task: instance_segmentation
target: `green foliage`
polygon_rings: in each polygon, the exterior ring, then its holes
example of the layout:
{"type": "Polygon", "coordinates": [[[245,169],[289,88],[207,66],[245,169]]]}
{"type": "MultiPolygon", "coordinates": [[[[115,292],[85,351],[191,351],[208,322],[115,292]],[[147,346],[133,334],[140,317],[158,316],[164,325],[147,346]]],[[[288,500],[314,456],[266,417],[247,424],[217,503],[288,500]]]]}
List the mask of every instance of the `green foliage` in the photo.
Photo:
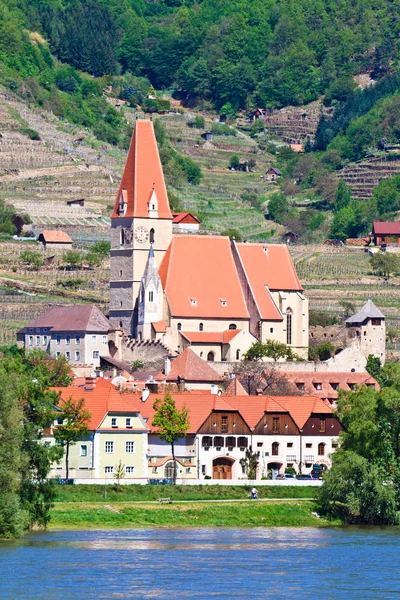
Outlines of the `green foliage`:
{"type": "Polygon", "coordinates": [[[236,170],[239,168],[240,164],[240,159],[238,155],[237,154],[233,154],[230,159],[229,165],[231,169],[236,170]]]}
{"type": "Polygon", "coordinates": [[[248,479],[255,480],[257,475],[257,468],[259,463],[258,456],[257,452],[253,452],[251,447],[246,449],[244,457],[239,460],[240,464],[244,469],[244,470],[247,475],[248,479]]]}
{"type": "Polygon", "coordinates": [[[121,463],[123,462],[120,460],[118,464],[115,467],[114,477],[117,481],[116,490],[119,494],[121,490],[121,486],[120,482],[125,476],[125,465],[121,463]]]}
{"type": "Polygon", "coordinates": [[[174,465],[174,474],[173,479],[175,485],[176,477],[176,465],[174,447],[177,440],[185,435],[190,425],[188,408],[184,404],[180,410],[175,406],[175,401],[168,391],[163,399],[157,398],[153,406],[155,412],[154,417],[151,425],[156,428],[158,436],[167,443],[171,445],[172,454],[174,465]]]}
{"type": "Polygon", "coordinates": [[[334,211],[337,212],[342,209],[346,207],[350,204],[351,198],[351,190],[341,178],[336,193],[334,207],[334,211]]]}
{"type": "Polygon", "coordinates": [[[379,251],[371,256],[369,261],[372,268],[375,273],[382,276],[389,278],[391,274],[397,274],[400,270],[400,258],[396,254],[388,252],[381,252],[379,251]]]}
{"type": "Polygon", "coordinates": [[[367,356],[366,369],[366,370],[371,376],[377,380],[379,380],[381,370],[382,366],[381,363],[380,358],[371,354],[367,356]]]}
{"type": "Polygon", "coordinates": [[[317,361],[318,360],[322,361],[326,361],[334,355],[336,347],[330,342],[323,342],[316,346],[311,346],[309,349],[309,357],[308,355],[309,360],[317,361]]]}
{"type": "Polygon", "coordinates": [[[241,242],[242,240],[242,236],[239,230],[234,228],[230,228],[223,230],[220,232],[221,236],[226,236],[230,238],[230,240],[236,239],[234,240],[237,242],[241,242]]]}
{"type": "Polygon", "coordinates": [[[49,520],[49,512],[54,496],[54,486],[47,478],[52,462],[60,457],[60,449],[55,447],[47,447],[40,443],[44,430],[56,417],[54,406],[57,400],[55,392],[47,390],[50,385],[65,385],[70,381],[68,376],[69,368],[65,368],[65,361],[54,361],[38,350],[27,354],[13,346],[2,348],[3,359],[0,364],[0,537],[18,537],[28,528],[36,525],[45,526],[49,520]]]}
{"type": "Polygon", "coordinates": [[[287,199],[285,195],[280,192],[276,192],[270,196],[270,199],[268,205],[268,214],[272,220],[278,223],[282,223],[289,214],[289,204],[287,199]]]}
{"type": "Polygon", "coordinates": [[[204,129],[205,125],[205,120],[203,116],[197,115],[194,118],[188,122],[188,126],[192,128],[200,129],[204,129]]]}
{"type": "Polygon", "coordinates": [[[40,253],[36,251],[27,249],[21,252],[19,257],[20,261],[29,265],[37,268],[41,266],[43,261],[42,262],[42,257],[40,253]]]}
{"type": "Polygon", "coordinates": [[[299,357],[294,353],[290,347],[283,343],[272,340],[268,340],[264,343],[260,342],[254,342],[247,352],[243,354],[243,360],[258,361],[264,358],[271,358],[275,361],[282,359],[290,361],[297,360],[299,357]]]}
{"type": "Polygon", "coordinates": [[[58,402],[58,407],[62,410],[61,415],[63,419],[63,423],[56,426],[54,430],[54,437],[61,445],[65,447],[66,477],[67,482],[69,478],[69,452],[71,446],[88,433],[87,421],[91,418],[91,413],[85,407],[84,399],[75,400],[70,397],[66,400],[62,400],[58,402]]]}
{"type": "Polygon", "coordinates": [[[84,286],[87,282],[87,280],[82,278],[74,278],[72,279],[66,279],[58,280],[56,281],[56,285],[65,289],[73,289],[75,290],[80,288],[84,286]]]}
{"type": "Polygon", "coordinates": [[[400,208],[400,174],[388,179],[382,179],[379,183],[373,190],[373,198],[376,202],[379,215],[386,215],[390,213],[396,213],[400,208]]]}
{"type": "Polygon", "coordinates": [[[324,482],[319,495],[320,508],[326,513],[335,517],[339,516],[350,523],[387,524],[396,524],[398,520],[399,493],[400,439],[400,408],[398,392],[395,387],[387,387],[379,392],[363,385],[357,392],[340,395],[338,403],[338,417],[344,427],[340,437],[340,446],[333,456],[333,467],[324,477],[324,482]]]}
{"type": "Polygon", "coordinates": [[[144,368],[144,361],[141,359],[137,359],[131,363],[131,371],[134,372],[138,370],[140,370],[144,368]]]}
{"type": "Polygon", "coordinates": [[[344,318],[346,319],[350,317],[352,315],[356,313],[356,308],[354,303],[346,300],[341,300],[339,303],[342,308],[343,308],[344,314],[344,318]]]}
{"type": "Polygon", "coordinates": [[[64,264],[68,265],[71,268],[76,268],[81,266],[82,262],[82,255],[79,251],[69,250],[64,253],[64,254],[62,258],[64,264]]]}
{"type": "Polygon", "coordinates": [[[336,316],[331,316],[328,314],[323,312],[317,311],[311,309],[309,312],[309,326],[320,326],[325,327],[338,324],[338,320],[336,316]]]}
{"type": "Polygon", "coordinates": [[[366,235],[371,227],[371,223],[376,216],[376,206],[374,202],[358,202],[355,200],[351,200],[348,205],[341,208],[334,213],[334,218],[331,227],[330,236],[334,239],[339,239],[343,241],[348,238],[354,238],[360,235],[366,235]]]}
{"type": "Polygon", "coordinates": [[[223,123],[213,123],[211,127],[211,132],[215,135],[236,136],[237,134],[236,130],[228,125],[223,123]]]}
{"type": "Polygon", "coordinates": [[[29,138],[30,139],[34,141],[40,141],[41,138],[40,137],[39,133],[35,130],[27,128],[22,128],[19,130],[21,134],[28,136],[29,138]]]}

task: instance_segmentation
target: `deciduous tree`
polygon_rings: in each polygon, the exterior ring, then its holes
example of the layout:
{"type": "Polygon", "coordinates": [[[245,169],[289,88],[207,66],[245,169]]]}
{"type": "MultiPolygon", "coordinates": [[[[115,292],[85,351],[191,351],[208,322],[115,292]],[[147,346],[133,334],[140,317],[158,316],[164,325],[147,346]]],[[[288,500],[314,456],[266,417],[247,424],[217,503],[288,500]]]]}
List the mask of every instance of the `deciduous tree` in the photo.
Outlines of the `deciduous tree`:
{"type": "Polygon", "coordinates": [[[173,398],[168,391],[163,399],[157,398],[153,406],[155,413],[151,426],[155,427],[158,434],[165,442],[171,445],[172,456],[174,468],[173,471],[173,483],[176,484],[176,471],[175,444],[179,439],[185,435],[190,426],[189,411],[185,404],[181,409],[178,409],[173,398]]]}
{"type": "Polygon", "coordinates": [[[75,400],[70,397],[69,399],[60,401],[58,405],[61,410],[61,416],[63,423],[56,426],[54,430],[54,436],[65,448],[66,480],[68,483],[69,475],[69,459],[70,447],[78,441],[82,437],[88,434],[88,421],[92,414],[86,409],[84,399],[75,400]]]}

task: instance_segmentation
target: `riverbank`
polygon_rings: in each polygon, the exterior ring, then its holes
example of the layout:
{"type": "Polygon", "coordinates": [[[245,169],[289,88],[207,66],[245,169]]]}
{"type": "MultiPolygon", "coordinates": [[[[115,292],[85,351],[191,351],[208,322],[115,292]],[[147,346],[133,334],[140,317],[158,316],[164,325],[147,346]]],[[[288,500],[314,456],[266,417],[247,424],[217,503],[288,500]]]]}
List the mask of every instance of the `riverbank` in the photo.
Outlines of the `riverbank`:
{"type": "MultiPolygon", "coordinates": [[[[121,485],[118,492],[116,485],[96,485],[77,484],[73,485],[57,485],[56,502],[121,502],[156,501],[161,497],[169,497],[172,501],[185,500],[197,501],[208,500],[247,500],[251,489],[252,485],[242,486],[202,485],[121,485]]],[[[260,499],[267,498],[273,499],[286,498],[301,498],[314,499],[316,492],[316,488],[309,486],[289,486],[280,484],[269,487],[256,486],[260,499]]]]}
{"type": "Polygon", "coordinates": [[[160,504],[156,502],[80,502],[57,502],[51,511],[50,530],[65,529],[85,529],[171,527],[238,527],[242,528],[253,527],[325,527],[342,524],[338,522],[333,522],[316,516],[314,502],[310,500],[290,499],[280,500],[234,501],[174,502],[170,504],[160,504]]]}

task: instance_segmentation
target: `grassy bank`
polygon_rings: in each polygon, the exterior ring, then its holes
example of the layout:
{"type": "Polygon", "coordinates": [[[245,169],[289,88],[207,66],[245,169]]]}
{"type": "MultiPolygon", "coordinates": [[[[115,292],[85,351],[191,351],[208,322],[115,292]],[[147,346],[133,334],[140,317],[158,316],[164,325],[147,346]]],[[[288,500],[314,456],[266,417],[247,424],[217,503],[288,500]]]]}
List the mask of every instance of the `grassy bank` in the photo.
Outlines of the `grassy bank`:
{"type": "MultiPolygon", "coordinates": [[[[59,485],[57,489],[56,502],[119,502],[152,501],[157,500],[161,497],[168,497],[175,501],[182,500],[233,500],[248,499],[249,493],[252,486],[193,485],[121,485],[121,491],[117,493],[115,485],[106,485],[106,494],[104,485],[59,485]]],[[[317,488],[309,486],[291,486],[275,485],[277,486],[256,487],[260,498],[309,498],[314,498],[317,488]]]]}
{"type": "Polygon", "coordinates": [[[74,503],[59,503],[52,509],[49,529],[131,528],[155,527],[319,527],[339,525],[339,522],[333,523],[312,514],[315,509],[313,502],[305,500],[291,500],[281,501],[277,500],[253,502],[247,500],[242,502],[231,502],[186,503],[166,505],[152,504],[120,504],[82,503],[78,506],[74,503]]]}

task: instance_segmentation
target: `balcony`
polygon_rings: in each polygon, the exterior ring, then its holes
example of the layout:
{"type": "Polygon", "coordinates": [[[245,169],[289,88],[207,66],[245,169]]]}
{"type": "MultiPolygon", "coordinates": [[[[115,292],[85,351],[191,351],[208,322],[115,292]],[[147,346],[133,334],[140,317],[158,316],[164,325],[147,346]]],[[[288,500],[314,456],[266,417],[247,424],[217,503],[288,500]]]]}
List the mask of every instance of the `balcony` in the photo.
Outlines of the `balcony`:
{"type": "Polygon", "coordinates": [[[315,458],[314,455],[305,455],[304,457],[304,461],[307,463],[314,463],[315,458]]]}
{"type": "Polygon", "coordinates": [[[297,455],[286,455],[286,462],[296,462],[297,460],[297,455]]]}

